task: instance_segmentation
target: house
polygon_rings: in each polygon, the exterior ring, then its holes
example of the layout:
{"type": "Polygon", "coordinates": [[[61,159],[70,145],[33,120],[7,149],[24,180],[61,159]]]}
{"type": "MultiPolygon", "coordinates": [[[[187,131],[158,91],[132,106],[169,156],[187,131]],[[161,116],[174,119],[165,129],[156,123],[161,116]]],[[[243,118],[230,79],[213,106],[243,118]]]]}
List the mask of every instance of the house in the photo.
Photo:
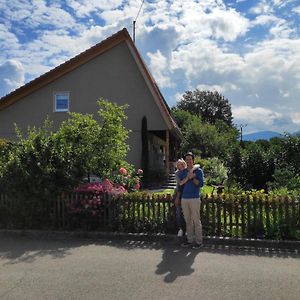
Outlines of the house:
{"type": "Polygon", "coordinates": [[[169,171],[169,161],[176,156],[175,152],[176,146],[181,138],[181,134],[159,89],[133,42],[127,30],[123,29],[108,38],[12,92],[0,99],[0,138],[11,140],[16,140],[14,126],[15,122],[22,131],[26,132],[28,126],[41,127],[47,116],[52,120],[54,129],[58,129],[62,121],[68,118],[68,111],[95,114],[98,109],[97,102],[98,98],[104,98],[119,105],[130,104],[126,112],[128,119],[124,124],[126,128],[131,130],[128,141],[131,150],[128,154],[127,161],[134,164],[137,168],[141,166],[142,149],[141,136],[141,125],[143,116],[147,118],[149,156],[151,168],[161,168],[169,171]]]}

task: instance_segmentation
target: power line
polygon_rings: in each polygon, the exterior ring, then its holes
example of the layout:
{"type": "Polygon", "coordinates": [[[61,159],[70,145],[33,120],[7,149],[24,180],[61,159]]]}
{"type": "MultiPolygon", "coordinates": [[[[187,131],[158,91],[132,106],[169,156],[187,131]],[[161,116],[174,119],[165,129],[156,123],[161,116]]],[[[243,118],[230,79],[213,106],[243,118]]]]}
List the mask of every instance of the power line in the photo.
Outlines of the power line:
{"type": "Polygon", "coordinates": [[[140,6],[139,10],[136,16],[136,17],[133,22],[133,42],[135,42],[135,28],[136,22],[141,10],[144,3],[144,0],[142,0],[142,2],[140,6]]]}
{"type": "Polygon", "coordinates": [[[135,19],[135,23],[140,13],[142,7],[144,3],[144,0],[142,0],[142,2],[140,6],[139,10],[135,19]]]}

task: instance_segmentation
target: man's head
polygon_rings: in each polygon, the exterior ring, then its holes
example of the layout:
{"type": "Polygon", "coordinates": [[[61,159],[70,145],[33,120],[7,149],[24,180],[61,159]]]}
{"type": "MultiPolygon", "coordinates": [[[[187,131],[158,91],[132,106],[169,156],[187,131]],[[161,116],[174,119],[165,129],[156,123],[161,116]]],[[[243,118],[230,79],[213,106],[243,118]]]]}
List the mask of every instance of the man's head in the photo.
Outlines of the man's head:
{"type": "Polygon", "coordinates": [[[188,169],[189,168],[193,167],[194,163],[194,156],[192,152],[189,152],[185,154],[185,160],[187,164],[188,169]]]}

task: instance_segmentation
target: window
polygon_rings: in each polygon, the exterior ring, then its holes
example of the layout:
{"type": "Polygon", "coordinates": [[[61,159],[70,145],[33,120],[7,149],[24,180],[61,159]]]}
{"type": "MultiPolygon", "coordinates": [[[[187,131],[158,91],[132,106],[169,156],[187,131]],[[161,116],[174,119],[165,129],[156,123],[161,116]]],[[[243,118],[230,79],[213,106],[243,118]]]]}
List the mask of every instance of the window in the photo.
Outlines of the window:
{"type": "Polygon", "coordinates": [[[64,92],[62,93],[55,93],[54,98],[54,111],[57,112],[65,112],[69,111],[69,94],[68,92],[64,92]]]}

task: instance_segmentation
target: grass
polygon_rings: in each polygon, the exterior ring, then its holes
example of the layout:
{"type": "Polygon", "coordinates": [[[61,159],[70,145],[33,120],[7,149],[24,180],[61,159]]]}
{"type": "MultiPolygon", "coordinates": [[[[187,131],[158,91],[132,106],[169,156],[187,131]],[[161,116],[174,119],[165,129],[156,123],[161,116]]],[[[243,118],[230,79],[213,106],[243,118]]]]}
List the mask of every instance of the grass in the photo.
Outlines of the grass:
{"type": "Polygon", "coordinates": [[[211,186],[205,185],[202,189],[201,193],[202,195],[203,196],[208,194],[210,195],[213,191],[214,188],[211,186]]]}
{"type": "MultiPolygon", "coordinates": [[[[138,192],[144,193],[148,193],[154,195],[152,194],[159,195],[164,195],[169,194],[173,195],[174,191],[174,189],[163,189],[149,190],[145,189],[147,190],[141,190],[138,192]]],[[[213,191],[213,187],[211,186],[206,186],[206,185],[202,188],[201,193],[202,195],[211,194],[213,191]]]]}
{"type": "Polygon", "coordinates": [[[169,194],[173,195],[174,191],[174,189],[157,189],[151,190],[145,189],[147,190],[142,190],[139,192],[144,193],[148,193],[154,195],[152,194],[159,195],[164,195],[169,194]]]}

